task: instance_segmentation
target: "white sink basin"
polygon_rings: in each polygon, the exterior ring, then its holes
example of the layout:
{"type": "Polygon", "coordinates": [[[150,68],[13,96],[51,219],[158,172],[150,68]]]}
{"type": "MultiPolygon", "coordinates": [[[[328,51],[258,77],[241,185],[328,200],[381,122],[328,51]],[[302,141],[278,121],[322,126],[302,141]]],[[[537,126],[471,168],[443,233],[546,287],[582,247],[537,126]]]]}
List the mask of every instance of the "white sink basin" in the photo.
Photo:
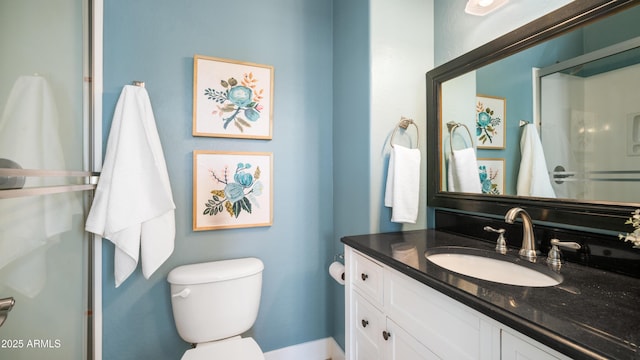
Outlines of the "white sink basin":
{"type": "Polygon", "coordinates": [[[561,275],[556,273],[542,265],[533,264],[521,259],[503,255],[491,251],[462,247],[438,247],[424,253],[427,260],[441,267],[453,272],[480,279],[505,284],[533,287],[545,287],[559,285],[563,279],[561,275]]]}

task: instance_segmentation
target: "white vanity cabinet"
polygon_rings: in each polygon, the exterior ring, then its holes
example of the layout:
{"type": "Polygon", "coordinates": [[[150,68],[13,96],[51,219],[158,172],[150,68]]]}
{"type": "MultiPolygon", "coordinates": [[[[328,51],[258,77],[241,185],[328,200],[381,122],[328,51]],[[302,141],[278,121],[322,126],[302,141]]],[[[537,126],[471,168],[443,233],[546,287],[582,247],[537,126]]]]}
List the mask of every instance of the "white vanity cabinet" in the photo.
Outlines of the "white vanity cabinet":
{"type": "Polygon", "coordinates": [[[380,360],[385,359],[410,360],[417,360],[438,359],[438,357],[431,353],[427,348],[412,337],[375,307],[356,292],[354,295],[354,311],[353,315],[354,333],[352,338],[353,344],[353,354],[352,359],[380,360]]]}
{"type": "Polygon", "coordinates": [[[394,359],[401,360],[416,360],[439,359],[429,349],[419,342],[391,319],[383,311],[383,288],[384,284],[383,273],[383,267],[361,255],[356,255],[353,262],[347,261],[352,267],[353,271],[346,271],[350,274],[347,287],[351,287],[352,291],[348,295],[349,300],[348,321],[349,326],[347,338],[350,343],[350,352],[349,359],[370,360],[394,359]]]}
{"type": "Polygon", "coordinates": [[[569,358],[519,333],[503,330],[501,333],[501,360],[519,360],[526,359],[545,360],[568,359],[569,358]]]}
{"type": "Polygon", "coordinates": [[[347,246],[345,250],[345,258],[347,278],[346,287],[346,357],[351,360],[379,360],[396,359],[400,360],[429,359],[512,359],[520,358],[539,359],[569,359],[561,354],[540,344],[486,316],[415,280],[347,246]]]}

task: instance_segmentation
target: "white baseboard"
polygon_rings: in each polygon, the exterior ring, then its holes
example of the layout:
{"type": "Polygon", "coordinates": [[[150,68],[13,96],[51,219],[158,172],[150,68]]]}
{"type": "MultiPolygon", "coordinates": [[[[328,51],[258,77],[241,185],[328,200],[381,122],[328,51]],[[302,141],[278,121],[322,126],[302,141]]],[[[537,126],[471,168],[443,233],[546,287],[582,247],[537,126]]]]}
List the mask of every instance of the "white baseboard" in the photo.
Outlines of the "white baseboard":
{"type": "Polygon", "coordinates": [[[270,351],[264,354],[266,360],[325,360],[329,359],[334,360],[344,360],[345,356],[344,352],[332,337],[326,338],[299,344],[290,346],[283,348],[270,351]]]}

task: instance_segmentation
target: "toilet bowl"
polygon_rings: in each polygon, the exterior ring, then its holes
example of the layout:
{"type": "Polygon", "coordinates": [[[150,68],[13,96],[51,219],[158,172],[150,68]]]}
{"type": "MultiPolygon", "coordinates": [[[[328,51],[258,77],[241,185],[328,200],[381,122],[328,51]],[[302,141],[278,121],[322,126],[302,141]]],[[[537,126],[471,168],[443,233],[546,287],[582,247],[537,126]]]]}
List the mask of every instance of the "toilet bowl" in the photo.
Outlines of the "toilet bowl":
{"type": "Polygon", "coordinates": [[[172,308],[176,327],[181,338],[187,342],[195,344],[195,348],[186,351],[181,360],[227,359],[242,360],[264,360],[263,353],[254,339],[249,337],[243,338],[240,335],[252,327],[257,317],[261,293],[263,264],[261,260],[254,258],[241,258],[180,266],[170,272],[167,279],[170,284],[172,308]]]}

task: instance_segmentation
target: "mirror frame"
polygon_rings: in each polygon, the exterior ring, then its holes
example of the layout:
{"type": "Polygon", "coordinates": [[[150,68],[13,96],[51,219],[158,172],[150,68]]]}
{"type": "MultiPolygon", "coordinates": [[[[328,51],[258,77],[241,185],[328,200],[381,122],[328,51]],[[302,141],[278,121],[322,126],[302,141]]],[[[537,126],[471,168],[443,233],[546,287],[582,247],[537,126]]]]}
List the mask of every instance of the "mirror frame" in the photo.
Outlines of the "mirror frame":
{"type": "Polygon", "coordinates": [[[640,203],[621,203],[601,201],[583,201],[568,199],[529,197],[520,197],[508,195],[495,196],[478,194],[444,192],[440,190],[442,149],[441,94],[442,83],[479,68],[605,17],[633,6],[640,4],[640,0],[579,0],[568,4],[488,43],[429,71],[426,75],[427,111],[427,206],[435,208],[444,208],[476,213],[481,213],[503,216],[511,207],[518,206],[524,208],[534,220],[606,230],[624,231],[624,222],[636,208],[640,208],[640,203]]]}

